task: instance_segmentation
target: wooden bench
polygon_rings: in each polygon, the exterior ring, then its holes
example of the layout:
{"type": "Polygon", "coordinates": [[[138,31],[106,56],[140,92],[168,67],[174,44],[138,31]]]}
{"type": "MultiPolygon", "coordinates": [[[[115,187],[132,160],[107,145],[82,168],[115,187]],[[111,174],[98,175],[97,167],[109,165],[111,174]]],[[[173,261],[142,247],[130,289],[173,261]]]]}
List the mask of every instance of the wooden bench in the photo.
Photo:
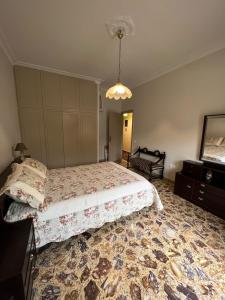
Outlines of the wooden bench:
{"type": "Polygon", "coordinates": [[[135,153],[131,155],[128,156],[127,164],[127,168],[133,168],[149,175],[149,181],[151,181],[154,179],[159,178],[163,179],[164,168],[164,164],[166,156],[166,153],[164,152],[161,153],[159,150],[152,151],[147,149],[148,148],[143,148],[139,147],[135,153]],[[149,156],[149,159],[141,157],[141,155],[149,156]]]}

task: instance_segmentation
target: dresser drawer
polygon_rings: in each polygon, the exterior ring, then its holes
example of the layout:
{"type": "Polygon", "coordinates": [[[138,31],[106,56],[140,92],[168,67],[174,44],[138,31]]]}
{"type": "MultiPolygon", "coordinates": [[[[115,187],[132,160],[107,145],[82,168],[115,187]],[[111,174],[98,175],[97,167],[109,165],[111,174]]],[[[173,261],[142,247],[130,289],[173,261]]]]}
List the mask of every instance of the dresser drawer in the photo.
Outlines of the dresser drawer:
{"type": "Polygon", "coordinates": [[[197,192],[201,195],[205,195],[205,194],[225,198],[225,190],[220,189],[210,185],[206,184],[203,182],[197,182],[196,180],[195,187],[195,192],[197,192]]]}
{"type": "Polygon", "coordinates": [[[223,218],[225,217],[225,191],[206,184],[200,182],[195,184],[193,195],[193,202],[211,212],[223,218]]]}
{"type": "Polygon", "coordinates": [[[200,180],[201,176],[201,170],[202,165],[199,163],[194,162],[190,161],[184,161],[183,163],[183,167],[182,174],[188,176],[192,177],[194,179],[200,180]]]}
{"type": "Polygon", "coordinates": [[[185,199],[190,200],[191,200],[194,186],[194,181],[190,178],[180,173],[177,173],[176,175],[175,184],[174,193],[180,196],[185,199]]]}

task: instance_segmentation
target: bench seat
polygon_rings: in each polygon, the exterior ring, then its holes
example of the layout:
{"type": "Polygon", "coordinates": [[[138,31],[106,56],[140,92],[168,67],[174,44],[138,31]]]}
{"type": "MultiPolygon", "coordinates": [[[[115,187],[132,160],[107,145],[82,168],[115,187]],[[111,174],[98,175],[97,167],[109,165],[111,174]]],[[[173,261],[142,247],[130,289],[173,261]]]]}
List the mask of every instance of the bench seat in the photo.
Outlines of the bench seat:
{"type": "Polygon", "coordinates": [[[131,168],[136,169],[149,175],[149,179],[150,181],[153,179],[159,178],[163,178],[164,168],[164,163],[166,155],[165,152],[161,153],[157,150],[155,151],[151,151],[146,148],[140,148],[139,146],[138,150],[132,155],[129,155],[127,164],[127,168],[131,168]],[[149,159],[141,157],[141,154],[148,155],[149,155],[149,159]]]}
{"type": "Polygon", "coordinates": [[[130,160],[130,165],[134,168],[138,169],[143,172],[149,174],[150,174],[150,167],[152,164],[152,162],[150,160],[139,157],[131,157],[130,160]]]}

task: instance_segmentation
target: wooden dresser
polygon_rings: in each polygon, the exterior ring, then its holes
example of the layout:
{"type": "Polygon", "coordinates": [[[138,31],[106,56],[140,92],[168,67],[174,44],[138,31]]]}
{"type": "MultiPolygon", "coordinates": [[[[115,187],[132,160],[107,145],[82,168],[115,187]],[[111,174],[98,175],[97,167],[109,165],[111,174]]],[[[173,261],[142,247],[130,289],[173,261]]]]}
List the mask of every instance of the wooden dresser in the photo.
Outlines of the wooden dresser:
{"type": "Polygon", "coordinates": [[[33,222],[31,218],[13,223],[0,222],[0,292],[0,300],[28,300],[32,299],[33,274],[36,257],[36,252],[34,235],[33,222]]]}
{"type": "Polygon", "coordinates": [[[200,162],[192,161],[183,161],[183,168],[181,172],[176,173],[174,193],[189,201],[218,216],[225,219],[225,171],[208,166],[200,162]]]}

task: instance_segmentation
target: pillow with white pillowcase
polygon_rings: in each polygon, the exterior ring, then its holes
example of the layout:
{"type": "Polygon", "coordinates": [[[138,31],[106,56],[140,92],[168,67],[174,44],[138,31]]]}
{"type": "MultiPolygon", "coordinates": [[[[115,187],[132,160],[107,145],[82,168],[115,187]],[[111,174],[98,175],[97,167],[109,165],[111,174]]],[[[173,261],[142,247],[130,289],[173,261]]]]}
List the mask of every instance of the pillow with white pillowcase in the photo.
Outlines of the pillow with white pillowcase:
{"type": "Polygon", "coordinates": [[[37,160],[31,158],[27,158],[20,164],[23,166],[33,170],[35,172],[40,176],[43,176],[41,177],[46,178],[47,174],[47,168],[44,164],[37,160]]]}
{"type": "Polygon", "coordinates": [[[6,194],[16,201],[21,203],[28,204],[32,207],[42,211],[45,206],[44,202],[45,196],[45,185],[46,179],[36,173],[32,170],[28,168],[22,166],[22,164],[14,164],[13,168],[13,172],[8,178],[5,184],[1,190],[0,195],[6,194]]]}

